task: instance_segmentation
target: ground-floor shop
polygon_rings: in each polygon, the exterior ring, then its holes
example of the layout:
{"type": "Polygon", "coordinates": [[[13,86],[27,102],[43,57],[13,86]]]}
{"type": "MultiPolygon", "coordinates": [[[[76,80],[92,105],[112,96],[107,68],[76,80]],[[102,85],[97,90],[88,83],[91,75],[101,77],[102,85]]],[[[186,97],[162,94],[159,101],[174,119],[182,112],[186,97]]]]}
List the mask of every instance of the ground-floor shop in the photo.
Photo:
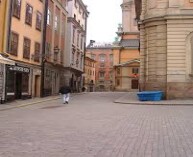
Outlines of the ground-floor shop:
{"type": "Polygon", "coordinates": [[[17,99],[26,99],[34,97],[39,97],[40,95],[41,76],[41,73],[40,66],[33,65],[21,63],[17,63],[14,65],[6,65],[6,69],[5,86],[6,86],[5,91],[5,100],[8,101],[14,100],[17,99]]]}

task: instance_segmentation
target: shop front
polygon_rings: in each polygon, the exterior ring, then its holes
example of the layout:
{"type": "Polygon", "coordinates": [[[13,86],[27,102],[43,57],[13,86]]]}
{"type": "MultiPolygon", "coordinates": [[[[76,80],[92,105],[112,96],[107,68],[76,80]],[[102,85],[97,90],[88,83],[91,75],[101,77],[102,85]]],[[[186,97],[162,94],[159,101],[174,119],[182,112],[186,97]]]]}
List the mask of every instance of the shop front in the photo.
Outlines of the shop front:
{"type": "Polygon", "coordinates": [[[25,67],[20,65],[6,65],[6,92],[5,97],[7,102],[8,101],[18,99],[24,99],[31,98],[30,88],[29,83],[30,85],[30,69],[29,67],[25,67]]]}

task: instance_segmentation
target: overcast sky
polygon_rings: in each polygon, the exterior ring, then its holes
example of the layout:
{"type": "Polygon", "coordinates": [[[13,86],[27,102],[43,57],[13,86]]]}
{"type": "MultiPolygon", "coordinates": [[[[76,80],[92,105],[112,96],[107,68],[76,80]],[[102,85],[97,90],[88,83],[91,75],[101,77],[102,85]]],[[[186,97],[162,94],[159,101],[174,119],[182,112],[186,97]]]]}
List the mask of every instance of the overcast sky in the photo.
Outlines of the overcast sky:
{"type": "Polygon", "coordinates": [[[117,28],[119,23],[121,23],[122,19],[122,11],[120,6],[122,2],[122,0],[83,0],[84,4],[88,6],[88,10],[90,13],[88,19],[87,26],[87,45],[89,40],[94,40],[97,42],[113,42],[116,35],[117,28]]]}

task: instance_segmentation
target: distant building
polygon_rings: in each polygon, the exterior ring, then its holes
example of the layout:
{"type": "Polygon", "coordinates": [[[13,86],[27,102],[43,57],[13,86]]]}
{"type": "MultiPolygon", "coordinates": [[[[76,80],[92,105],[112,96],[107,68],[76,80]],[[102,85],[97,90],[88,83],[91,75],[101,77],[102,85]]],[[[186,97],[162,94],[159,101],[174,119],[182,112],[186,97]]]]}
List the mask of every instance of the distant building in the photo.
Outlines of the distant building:
{"type": "Polygon", "coordinates": [[[85,87],[87,92],[94,92],[95,90],[95,78],[96,70],[95,72],[96,61],[93,59],[87,56],[85,58],[84,67],[85,65],[84,70],[84,87],[85,87]]]}
{"type": "Polygon", "coordinates": [[[175,0],[166,0],[162,1],[152,0],[141,1],[135,0],[137,17],[140,30],[140,54],[141,58],[140,75],[140,86],[142,90],[159,90],[163,91],[166,99],[178,99],[193,98],[193,31],[193,1],[175,0]]]}
{"type": "Polygon", "coordinates": [[[119,25],[117,33],[118,37],[116,39],[112,48],[113,54],[114,72],[113,86],[115,91],[138,91],[139,85],[138,87],[139,74],[138,76],[140,63],[139,58],[139,32],[137,26],[137,24],[135,18],[135,7],[134,0],[123,0],[123,2],[121,6],[122,10],[122,24],[119,24],[119,25]]]}
{"type": "Polygon", "coordinates": [[[88,47],[87,48],[86,54],[96,61],[96,76],[95,91],[112,91],[113,89],[113,57],[112,48],[112,44],[108,44],[110,43],[105,44],[99,43],[101,44],[94,43],[96,44],[91,45],[88,47]]]}
{"type": "Polygon", "coordinates": [[[83,87],[83,77],[82,75],[84,71],[84,60],[85,52],[86,38],[87,20],[89,12],[88,13],[87,7],[83,2],[82,0],[70,0],[72,1],[68,1],[68,17],[67,36],[67,40],[66,44],[67,48],[67,53],[65,53],[65,68],[66,66],[65,75],[65,84],[66,84],[70,85],[74,93],[75,92],[80,92],[82,87],[83,87]]]}

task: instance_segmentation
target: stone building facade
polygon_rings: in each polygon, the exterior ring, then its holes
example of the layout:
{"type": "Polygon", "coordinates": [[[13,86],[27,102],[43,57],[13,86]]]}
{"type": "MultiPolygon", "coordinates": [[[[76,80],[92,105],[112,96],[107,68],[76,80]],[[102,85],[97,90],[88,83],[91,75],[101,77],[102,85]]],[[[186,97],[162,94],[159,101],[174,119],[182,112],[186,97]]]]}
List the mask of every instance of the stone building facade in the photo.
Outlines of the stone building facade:
{"type": "Polygon", "coordinates": [[[142,1],[135,0],[136,5],[138,22],[140,30],[140,53],[141,57],[140,72],[140,88],[143,90],[160,90],[164,91],[164,95],[166,99],[174,99],[193,98],[193,31],[193,1],[189,0],[140,0],[142,1]]]}
{"type": "Polygon", "coordinates": [[[82,75],[84,71],[84,63],[86,39],[87,20],[89,13],[87,7],[83,2],[82,0],[71,0],[70,2],[69,0],[67,4],[68,8],[68,16],[67,23],[68,21],[67,30],[67,40],[66,44],[67,48],[67,53],[65,53],[65,68],[66,66],[65,75],[65,84],[71,86],[73,92],[80,92],[82,87],[83,87],[83,79],[82,75]]]}

